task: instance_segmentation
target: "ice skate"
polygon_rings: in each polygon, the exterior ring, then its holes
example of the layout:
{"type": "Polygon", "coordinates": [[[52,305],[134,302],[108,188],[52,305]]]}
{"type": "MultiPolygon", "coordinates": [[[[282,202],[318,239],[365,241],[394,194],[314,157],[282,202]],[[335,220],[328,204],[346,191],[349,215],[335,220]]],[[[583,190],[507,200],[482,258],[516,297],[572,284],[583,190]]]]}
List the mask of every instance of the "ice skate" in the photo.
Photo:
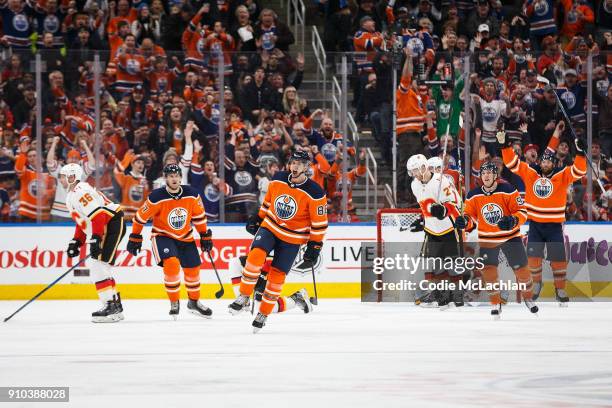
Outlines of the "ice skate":
{"type": "Polygon", "coordinates": [[[233,315],[236,315],[243,311],[247,311],[250,305],[250,300],[249,296],[244,295],[240,294],[237,299],[228,306],[229,313],[233,315]]]}
{"type": "Polygon", "coordinates": [[[533,282],[532,295],[532,300],[536,301],[539,297],[542,289],[542,282],[533,282]]]}
{"type": "Polygon", "coordinates": [[[555,295],[556,299],[559,304],[560,307],[566,307],[568,306],[569,298],[565,290],[563,289],[555,289],[555,295]]]}
{"type": "Polygon", "coordinates": [[[253,333],[258,333],[265,325],[266,319],[267,321],[267,316],[259,312],[256,317],[252,324],[253,328],[253,333]]]}
{"type": "Polygon", "coordinates": [[[191,300],[191,298],[188,302],[187,308],[191,311],[190,312],[198,316],[205,317],[203,318],[211,319],[212,317],[212,310],[202,304],[197,300],[191,300]]]}
{"type": "Polygon", "coordinates": [[[175,320],[177,320],[180,309],[180,302],[178,301],[172,301],[171,304],[171,308],[169,312],[169,315],[175,320]]]}
{"type": "Polygon", "coordinates": [[[438,291],[438,303],[439,309],[443,311],[448,309],[451,305],[451,292],[448,290],[438,291]]]}
{"type": "Polygon", "coordinates": [[[538,306],[537,306],[533,300],[524,300],[525,305],[529,310],[532,313],[537,315],[537,313],[539,310],[538,306]]]}
{"type": "Polygon", "coordinates": [[[455,306],[456,307],[460,307],[464,306],[464,296],[463,290],[459,289],[454,289],[451,293],[452,300],[455,306]]]}
{"type": "Polygon", "coordinates": [[[313,307],[309,299],[309,296],[306,290],[303,288],[291,295],[290,298],[295,301],[297,307],[301,309],[304,313],[308,313],[312,311],[313,307]]]}
{"type": "Polygon", "coordinates": [[[434,308],[438,307],[438,303],[435,297],[436,294],[432,291],[427,291],[420,296],[415,299],[415,305],[425,308],[434,308]]]}
{"type": "Polygon", "coordinates": [[[92,313],[92,322],[97,323],[112,323],[119,322],[122,318],[121,313],[118,308],[114,298],[111,300],[107,301],[105,307],[97,311],[92,313]]]}
{"type": "Polygon", "coordinates": [[[501,316],[502,306],[501,304],[494,304],[496,305],[492,305],[491,314],[492,318],[495,320],[500,320],[501,316]]]}

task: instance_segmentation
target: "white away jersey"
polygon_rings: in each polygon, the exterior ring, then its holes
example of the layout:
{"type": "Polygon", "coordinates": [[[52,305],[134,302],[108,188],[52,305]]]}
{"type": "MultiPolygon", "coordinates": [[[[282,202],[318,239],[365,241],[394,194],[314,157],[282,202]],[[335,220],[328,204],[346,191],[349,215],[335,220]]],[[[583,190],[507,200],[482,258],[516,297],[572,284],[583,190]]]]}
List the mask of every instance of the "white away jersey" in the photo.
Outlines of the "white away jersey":
{"type": "Polygon", "coordinates": [[[423,213],[425,223],[424,224],[425,231],[434,235],[442,235],[454,229],[453,225],[448,216],[442,220],[437,219],[431,215],[430,208],[431,204],[438,202],[438,194],[440,194],[440,199],[439,203],[444,205],[447,209],[447,213],[454,217],[458,212],[459,195],[454,186],[447,177],[442,177],[440,173],[435,173],[429,181],[424,184],[416,178],[413,180],[411,185],[412,191],[416,198],[423,213]],[[442,186],[440,191],[440,180],[442,180],[442,186]]]}
{"type": "Polygon", "coordinates": [[[482,136],[482,141],[490,143],[492,142],[496,142],[497,125],[500,117],[507,109],[506,102],[502,100],[497,100],[495,99],[488,103],[484,98],[479,99],[482,112],[483,127],[482,136]]]}
{"type": "Polygon", "coordinates": [[[79,226],[87,235],[91,235],[92,231],[92,219],[101,212],[107,212],[111,217],[121,210],[120,205],[112,202],[105,195],[98,191],[86,182],[79,182],[76,186],[73,191],[68,192],[66,199],[66,205],[71,216],[79,226]]]}

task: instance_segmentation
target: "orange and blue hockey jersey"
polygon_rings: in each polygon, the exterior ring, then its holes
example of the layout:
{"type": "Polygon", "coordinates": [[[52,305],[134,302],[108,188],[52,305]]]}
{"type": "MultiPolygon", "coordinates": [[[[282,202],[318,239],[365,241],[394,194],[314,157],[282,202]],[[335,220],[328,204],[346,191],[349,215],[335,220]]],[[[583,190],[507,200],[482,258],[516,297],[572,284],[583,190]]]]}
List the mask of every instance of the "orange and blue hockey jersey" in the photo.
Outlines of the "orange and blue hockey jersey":
{"type": "Polygon", "coordinates": [[[508,169],[519,176],[524,181],[526,193],[525,197],[528,216],[530,220],[542,223],[564,223],[565,217],[567,190],[570,184],[585,176],[587,169],[585,156],[577,155],[573,165],[554,169],[552,175],[548,177],[543,176],[540,167],[536,165],[529,165],[520,159],[511,147],[502,148],[503,161],[508,169]]]}
{"type": "Polygon", "coordinates": [[[355,60],[357,67],[359,73],[366,73],[373,72],[372,62],[376,54],[376,51],[384,47],[384,38],[380,32],[372,32],[359,30],[355,34],[353,41],[355,52],[355,60]]]}
{"type": "Polygon", "coordinates": [[[479,241],[483,247],[490,246],[495,246],[516,237],[520,237],[520,226],[526,222],[527,218],[527,209],[525,208],[524,201],[515,187],[508,183],[498,181],[496,189],[491,192],[487,192],[481,187],[477,187],[469,192],[465,203],[465,215],[468,216],[468,231],[476,227],[478,228],[478,235],[479,241]],[[518,220],[517,225],[510,231],[501,230],[497,225],[503,216],[516,216],[518,220]]]}
{"type": "Polygon", "coordinates": [[[397,105],[397,134],[408,132],[421,132],[424,127],[426,115],[426,108],[421,96],[412,88],[412,77],[409,75],[401,78],[400,84],[396,93],[397,105]]]}
{"type": "Polygon", "coordinates": [[[207,221],[203,204],[201,198],[195,189],[183,184],[181,192],[177,198],[170,195],[165,187],[153,190],[145,202],[138,210],[133,220],[133,233],[141,234],[143,228],[149,219],[153,218],[152,236],[163,236],[185,242],[194,242],[192,223],[201,236],[207,229],[207,221]]]}
{"type": "Polygon", "coordinates": [[[277,172],[270,183],[265,197],[258,214],[263,220],[261,227],[267,229],[276,237],[285,242],[299,245],[311,241],[322,242],[326,232],[328,223],[327,218],[327,203],[325,194],[319,185],[310,178],[300,184],[289,183],[290,172],[277,172]]]}

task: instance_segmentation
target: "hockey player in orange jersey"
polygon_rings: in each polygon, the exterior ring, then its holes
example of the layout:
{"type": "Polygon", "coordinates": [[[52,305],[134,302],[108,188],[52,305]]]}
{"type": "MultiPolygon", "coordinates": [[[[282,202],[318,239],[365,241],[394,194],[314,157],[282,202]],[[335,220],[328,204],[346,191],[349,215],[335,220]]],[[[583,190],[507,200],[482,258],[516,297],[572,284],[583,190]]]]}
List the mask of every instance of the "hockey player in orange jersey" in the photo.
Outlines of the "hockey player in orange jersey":
{"type": "MultiPolygon", "coordinates": [[[[567,190],[570,185],[584,176],[587,172],[583,141],[575,140],[577,154],[573,165],[562,168],[556,167],[555,153],[547,149],[540,160],[540,165],[530,165],[520,160],[510,145],[511,141],[507,138],[503,132],[498,132],[498,142],[504,146],[502,153],[505,164],[509,170],[521,177],[525,185],[525,196],[527,212],[530,223],[529,227],[527,251],[529,268],[534,282],[534,299],[538,299],[542,286],[542,268],[545,246],[547,259],[551,264],[554,280],[556,298],[561,306],[566,306],[569,299],[565,291],[567,264],[568,266],[564,240],[563,227],[567,197],[567,190]]],[[[548,146],[558,145],[558,140],[565,127],[565,123],[560,120],[553,135],[557,142],[548,146]]]]}
{"type": "Polygon", "coordinates": [[[187,307],[194,314],[207,318],[212,318],[212,310],[199,302],[200,294],[200,270],[201,260],[192,233],[192,223],[200,235],[201,251],[209,252],[213,248],[211,231],[207,227],[207,222],[204,208],[200,195],[188,185],[181,185],[182,174],[180,167],[174,163],[164,166],[163,171],[167,186],[153,190],[146,201],[139,209],[134,217],[132,232],[129,237],[127,251],[136,257],[142,246],[142,229],[149,219],[153,218],[152,239],[152,248],[158,265],[163,267],[165,288],[171,304],[170,315],[177,320],[180,308],[180,269],[183,268],[185,284],[189,299],[187,307]]]}
{"type": "MultiPolygon", "coordinates": [[[[484,162],[480,168],[480,175],[482,186],[473,189],[468,193],[465,204],[465,215],[458,217],[455,221],[455,226],[460,229],[472,230],[477,227],[480,252],[484,265],[482,275],[486,284],[494,284],[499,281],[498,274],[499,252],[502,251],[514,273],[519,284],[524,284],[525,290],[521,291],[526,307],[533,313],[537,313],[538,309],[532,299],[532,280],[527,265],[527,255],[521,239],[520,226],[527,221],[527,212],[523,200],[516,189],[510,184],[503,182],[498,182],[498,168],[493,162],[484,162]]],[[[502,302],[499,289],[495,288],[489,291],[490,300],[493,307],[490,313],[495,320],[500,318],[502,302]]]]}
{"type": "Polygon", "coordinates": [[[263,327],[269,314],[273,311],[281,292],[284,281],[302,244],[308,244],[303,256],[304,261],[313,265],[318,259],[327,227],[326,200],[325,194],[318,184],[308,178],[306,174],[311,161],[307,152],[295,151],[289,161],[289,172],[277,172],[270,183],[266,195],[257,215],[251,216],[247,225],[247,231],[255,235],[243,272],[240,287],[240,296],[229,307],[230,314],[237,314],[247,309],[250,303],[249,298],[252,294],[268,254],[274,250],[273,259],[259,311],[253,323],[255,333],[263,327]]]}

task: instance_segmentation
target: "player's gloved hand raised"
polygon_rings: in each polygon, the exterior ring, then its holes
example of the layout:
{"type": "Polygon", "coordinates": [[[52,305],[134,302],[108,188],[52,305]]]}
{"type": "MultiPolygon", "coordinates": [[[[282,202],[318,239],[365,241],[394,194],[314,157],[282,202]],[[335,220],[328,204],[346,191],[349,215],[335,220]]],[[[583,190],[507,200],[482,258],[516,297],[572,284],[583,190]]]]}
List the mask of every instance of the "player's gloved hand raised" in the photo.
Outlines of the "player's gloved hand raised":
{"type": "Polygon", "coordinates": [[[315,264],[320,254],[322,247],[322,243],[315,241],[308,241],[306,249],[303,256],[304,261],[309,263],[313,265],[315,264]]]}
{"type": "Polygon", "coordinates": [[[460,230],[466,229],[468,224],[468,220],[467,216],[459,216],[455,221],[455,227],[460,230]]]}
{"type": "Polygon", "coordinates": [[[518,223],[518,219],[514,216],[503,216],[497,224],[500,229],[501,230],[506,230],[504,231],[512,230],[518,223]]]}
{"type": "Polygon", "coordinates": [[[430,207],[430,214],[440,220],[442,220],[446,217],[447,213],[447,212],[446,208],[442,205],[438,203],[433,203],[430,207]]]}
{"type": "Polygon", "coordinates": [[[130,233],[127,245],[127,250],[131,255],[136,256],[141,251],[143,238],[141,234],[130,233]]]}
{"type": "Polygon", "coordinates": [[[69,242],[67,252],[68,256],[72,258],[78,256],[80,252],[80,247],[84,244],[80,241],[76,239],[73,239],[69,242]]]}
{"type": "Polygon", "coordinates": [[[584,155],[584,152],[587,147],[586,144],[583,139],[577,138],[574,140],[577,152],[577,154],[579,154],[584,155]]]}
{"type": "Polygon", "coordinates": [[[424,230],[424,221],[422,217],[419,217],[419,218],[412,222],[412,223],[410,226],[410,231],[413,232],[419,232],[424,230]]]}
{"type": "Polygon", "coordinates": [[[201,247],[202,251],[209,252],[213,249],[212,235],[212,231],[209,229],[207,229],[206,233],[202,234],[200,240],[201,247]]]}
{"type": "Polygon", "coordinates": [[[259,214],[254,214],[249,217],[247,221],[246,228],[247,232],[248,232],[252,235],[256,234],[259,228],[262,221],[264,221],[257,215],[259,214]]]}
{"type": "Polygon", "coordinates": [[[102,250],[101,247],[102,238],[100,236],[96,235],[92,235],[89,248],[90,250],[90,254],[92,258],[97,259],[100,255],[102,250]]]}

